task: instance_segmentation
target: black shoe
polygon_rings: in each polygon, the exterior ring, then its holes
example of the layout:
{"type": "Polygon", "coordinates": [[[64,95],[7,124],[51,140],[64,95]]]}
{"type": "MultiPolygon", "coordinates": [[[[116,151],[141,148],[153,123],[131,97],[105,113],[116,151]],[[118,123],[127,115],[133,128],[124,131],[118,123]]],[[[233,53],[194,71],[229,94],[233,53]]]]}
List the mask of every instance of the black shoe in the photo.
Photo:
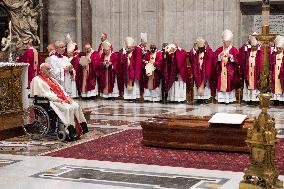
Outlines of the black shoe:
{"type": "Polygon", "coordinates": [[[69,139],[72,140],[74,140],[76,138],[77,134],[76,133],[76,129],[73,125],[69,125],[67,128],[67,129],[69,133],[68,136],[69,134],[69,139]]]}
{"type": "Polygon", "coordinates": [[[80,125],[83,131],[83,135],[84,134],[89,132],[87,125],[87,123],[85,122],[81,123],[80,124],[80,125]]]}
{"type": "Polygon", "coordinates": [[[275,105],[273,106],[279,106],[280,102],[277,100],[275,100],[273,104],[275,105]]]}
{"type": "Polygon", "coordinates": [[[253,105],[253,102],[251,101],[247,101],[247,105],[253,105]]]}

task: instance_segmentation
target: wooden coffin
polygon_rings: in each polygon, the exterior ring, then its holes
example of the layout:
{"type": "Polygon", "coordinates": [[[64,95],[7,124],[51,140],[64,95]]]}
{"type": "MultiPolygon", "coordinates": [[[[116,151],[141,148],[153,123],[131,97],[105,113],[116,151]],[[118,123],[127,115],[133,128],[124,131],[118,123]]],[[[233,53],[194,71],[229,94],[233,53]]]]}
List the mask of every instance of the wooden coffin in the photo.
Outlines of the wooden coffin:
{"type": "Polygon", "coordinates": [[[249,127],[253,127],[253,120],[245,120],[243,124],[239,125],[209,124],[208,121],[211,117],[199,117],[185,116],[167,115],[163,115],[148,120],[141,123],[143,135],[142,143],[145,145],[150,146],[177,148],[204,150],[230,151],[241,152],[248,152],[248,148],[245,142],[247,134],[247,130],[249,127]]]}

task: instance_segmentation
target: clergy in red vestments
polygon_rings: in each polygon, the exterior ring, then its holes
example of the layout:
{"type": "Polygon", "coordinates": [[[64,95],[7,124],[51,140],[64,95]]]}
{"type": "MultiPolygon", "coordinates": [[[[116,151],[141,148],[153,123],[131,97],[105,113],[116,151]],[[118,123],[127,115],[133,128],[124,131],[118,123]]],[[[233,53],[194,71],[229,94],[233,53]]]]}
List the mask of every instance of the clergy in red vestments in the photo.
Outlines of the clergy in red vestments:
{"type": "Polygon", "coordinates": [[[197,37],[196,42],[197,50],[192,49],[192,52],[190,52],[192,64],[192,68],[194,83],[194,99],[200,102],[204,100],[207,104],[210,97],[215,95],[215,93],[213,85],[214,85],[212,75],[214,74],[212,71],[213,56],[213,52],[211,48],[207,45],[206,47],[205,41],[206,40],[201,37],[197,37]]]}
{"type": "Polygon", "coordinates": [[[278,104],[279,101],[283,103],[284,101],[284,49],[284,37],[282,36],[277,36],[275,39],[275,47],[271,53],[270,60],[271,83],[272,92],[273,96],[272,100],[276,102],[273,103],[278,104]]]}
{"type": "Polygon", "coordinates": [[[254,33],[248,37],[248,42],[241,47],[239,51],[239,62],[241,70],[243,81],[244,79],[243,94],[243,101],[250,102],[254,102],[259,101],[259,100],[258,96],[260,92],[258,89],[258,83],[262,69],[263,48],[261,46],[258,42],[254,35],[258,34],[254,33]]]}
{"type": "Polygon", "coordinates": [[[229,30],[227,29],[222,33],[223,39],[223,46],[218,48],[215,52],[214,55],[215,59],[214,60],[216,70],[216,74],[214,74],[218,77],[216,78],[217,84],[217,101],[223,103],[230,103],[235,101],[236,100],[235,93],[236,86],[240,85],[239,84],[239,80],[240,80],[238,73],[239,73],[239,69],[238,58],[239,54],[238,49],[232,46],[233,33],[229,30]]]}
{"type": "MultiPolygon", "coordinates": [[[[103,52],[102,43],[105,42],[110,42],[107,40],[108,36],[107,33],[103,32],[105,33],[102,33],[100,38],[101,42],[98,48],[98,52],[100,56],[103,52]]],[[[110,51],[113,52],[113,48],[111,44],[110,51]]]]}
{"type": "Polygon", "coordinates": [[[117,66],[117,57],[116,53],[112,52],[111,49],[111,44],[106,41],[102,43],[103,52],[100,57],[99,66],[98,65],[99,69],[100,86],[100,96],[104,98],[111,98],[118,97],[119,95],[117,79],[117,75],[118,71],[117,66]]]}
{"type": "Polygon", "coordinates": [[[79,67],[80,73],[80,79],[79,77],[80,82],[79,83],[82,97],[93,97],[97,96],[99,91],[98,79],[99,71],[98,73],[98,68],[100,57],[98,52],[93,50],[90,44],[88,42],[85,46],[85,49],[86,53],[82,56],[80,58],[80,69],[79,67]]]}
{"type": "Polygon", "coordinates": [[[165,87],[165,91],[168,93],[167,100],[171,101],[182,102],[186,100],[186,86],[188,82],[189,78],[188,77],[188,73],[186,61],[187,52],[176,45],[174,44],[168,44],[166,48],[166,61],[164,71],[165,87]]]}
{"type": "Polygon", "coordinates": [[[157,102],[162,100],[162,90],[161,92],[162,86],[162,82],[163,62],[162,51],[158,50],[155,44],[151,44],[150,46],[150,50],[146,53],[144,60],[145,60],[145,65],[144,63],[145,69],[143,78],[144,86],[144,92],[143,96],[145,101],[157,102]]]}
{"type": "Polygon", "coordinates": [[[142,59],[142,52],[141,48],[138,48],[134,43],[134,39],[128,36],[125,40],[125,44],[126,48],[122,51],[120,56],[121,60],[121,63],[123,67],[124,91],[124,99],[130,100],[140,98],[140,88],[142,84],[143,86],[142,79],[142,68],[143,64],[142,59]]]}
{"type": "Polygon", "coordinates": [[[140,49],[141,47],[142,53],[142,58],[144,61],[144,58],[148,51],[147,50],[147,33],[141,33],[141,42],[138,46],[140,49]]]}
{"type": "Polygon", "coordinates": [[[23,55],[18,58],[17,61],[18,62],[20,62],[29,63],[28,72],[28,87],[30,87],[30,83],[34,77],[38,75],[40,65],[42,62],[42,61],[39,55],[38,56],[38,52],[33,46],[33,41],[31,40],[30,39],[26,45],[27,49],[23,54],[23,55]]]}
{"type": "Polygon", "coordinates": [[[67,128],[70,126],[75,126],[77,132],[77,136],[79,136],[83,133],[87,133],[88,129],[84,115],[80,106],[74,101],[70,98],[63,88],[56,80],[51,77],[51,67],[48,63],[43,63],[40,68],[40,74],[33,79],[31,83],[31,95],[33,98],[36,94],[39,97],[44,97],[50,99],[50,105],[57,115],[67,128]]]}

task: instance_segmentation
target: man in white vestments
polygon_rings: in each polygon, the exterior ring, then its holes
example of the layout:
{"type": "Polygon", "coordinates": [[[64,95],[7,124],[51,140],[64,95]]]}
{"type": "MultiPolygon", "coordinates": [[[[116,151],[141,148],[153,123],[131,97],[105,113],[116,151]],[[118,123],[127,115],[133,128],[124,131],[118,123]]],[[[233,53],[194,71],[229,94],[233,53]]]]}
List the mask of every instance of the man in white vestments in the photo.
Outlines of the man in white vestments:
{"type": "Polygon", "coordinates": [[[48,63],[43,63],[40,67],[40,71],[39,75],[34,78],[31,83],[31,97],[37,96],[46,98],[50,100],[50,105],[52,109],[53,109],[65,126],[75,126],[77,132],[77,136],[81,136],[83,130],[83,134],[89,131],[88,130],[85,117],[79,105],[69,97],[69,95],[65,92],[63,88],[56,80],[51,77],[51,67],[48,63]]]}
{"type": "Polygon", "coordinates": [[[71,98],[77,97],[77,93],[75,79],[75,70],[74,70],[72,65],[67,57],[63,55],[65,51],[65,46],[64,42],[60,41],[56,41],[55,44],[55,50],[56,50],[55,54],[51,56],[47,59],[47,63],[51,65],[53,78],[55,78],[64,89],[71,98]]]}

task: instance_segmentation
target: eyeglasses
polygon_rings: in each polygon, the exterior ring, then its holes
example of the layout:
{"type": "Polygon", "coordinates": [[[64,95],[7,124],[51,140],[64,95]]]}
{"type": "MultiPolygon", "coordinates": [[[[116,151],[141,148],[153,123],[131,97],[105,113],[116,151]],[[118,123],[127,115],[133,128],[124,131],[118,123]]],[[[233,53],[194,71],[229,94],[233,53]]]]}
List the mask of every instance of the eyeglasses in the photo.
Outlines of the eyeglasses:
{"type": "Polygon", "coordinates": [[[62,46],[60,47],[57,48],[65,49],[67,47],[64,46],[62,46]]]}

